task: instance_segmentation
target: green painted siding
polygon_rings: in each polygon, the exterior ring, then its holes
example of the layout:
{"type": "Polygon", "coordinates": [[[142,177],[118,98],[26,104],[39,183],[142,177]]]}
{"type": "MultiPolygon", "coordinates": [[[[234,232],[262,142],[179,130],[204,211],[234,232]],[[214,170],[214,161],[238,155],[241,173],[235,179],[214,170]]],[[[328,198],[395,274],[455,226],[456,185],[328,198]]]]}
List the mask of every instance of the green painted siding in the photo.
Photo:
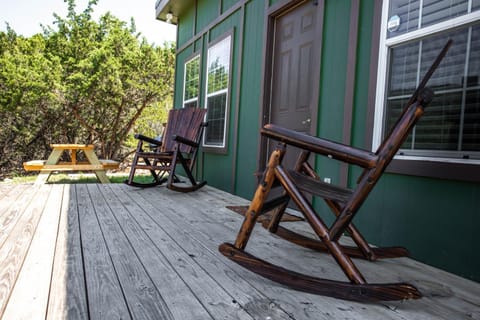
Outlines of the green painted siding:
{"type": "Polygon", "coordinates": [[[221,0],[222,6],[222,13],[223,13],[229,9],[235,4],[241,0],[221,0]]]}
{"type": "MultiPolygon", "coordinates": [[[[344,101],[348,49],[349,29],[349,20],[344,17],[350,17],[350,1],[326,1],[325,3],[322,50],[321,65],[320,92],[319,99],[317,135],[323,137],[336,141],[342,141],[343,135],[344,101]]],[[[337,162],[325,157],[316,157],[316,167],[320,169],[322,177],[329,177],[333,183],[339,183],[340,166],[337,162]]],[[[321,202],[315,204],[318,211],[326,212],[326,221],[332,221],[329,208],[321,202]]]]}
{"type": "Polygon", "coordinates": [[[203,39],[201,38],[197,40],[197,42],[196,40],[194,44],[195,52],[201,51],[203,46],[202,47],[203,41],[203,39]]]}
{"type": "Polygon", "coordinates": [[[194,36],[195,8],[194,4],[179,16],[179,22],[180,22],[177,26],[178,40],[177,47],[180,47],[194,36]]]}
{"type": "Polygon", "coordinates": [[[220,8],[218,7],[220,6],[218,1],[199,1],[197,11],[196,29],[197,33],[203,31],[214,19],[218,17],[220,8]]]}
{"type": "Polygon", "coordinates": [[[480,282],[480,257],[475,253],[477,227],[480,223],[479,211],[480,205],[480,184],[466,183],[444,180],[387,174],[380,181],[373,193],[357,216],[356,223],[364,233],[368,240],[380,245],[399,245],[407,247],[410,251],[413,258],[480,282]]]}
{"type": "Polygon", "coordinates": [[[262,63],[263,33],[258,30],[263,30],[264,20],[264,5],[263,1],[250,1],[246,7],[245,14],[244,34],[247,35],[243,41],[243,58],[241,70],[240,111],[239,109],[237,160],[236,181],[235,193],[245,198],[251,198],[253,194],[256,180],[253,174],[256,170],[258,158],[259,128],[259,117],[261,108],[260,93],[262,82],[262,63]]]}
{"type": "MultiPolygon", "coordinates": [[[[225,34],[226,33],[232,31],[232,30],[237,32],[234,32],[234,36],[237,37],[236,34],[238,32],[240,21],[241,16],[239,11],[238,11],[233,14],[210,30],[210,41],[214,41],[225,34]]],[[[235,51],[234,49],[234,53],[235,55],[235,51]]]]}
{"type": "Polygon", "coordinates": [[[351,144],[356,147],[362,148],[366,148],[365,133],[367,129],[366,126],[369,87],[370,69],[370,63],[372,39],[372,29],[374,9],[374,3],[369,1],[361,2],[359,17],[359,25],[357,45],[358,50],[356,60],[357,61],[355,75],[355,86],[354,103],[351,140],[351,144]]]}
{"type": "Polygon", "coordinates": [[[174,104],[174,106],[178,108],[183,106],[183,98],[184,66],[185,62],[192,56],[193,52],[192,47],[188,47],[188,48],[179,53],[176,58],[175,81],[174,104]]]}

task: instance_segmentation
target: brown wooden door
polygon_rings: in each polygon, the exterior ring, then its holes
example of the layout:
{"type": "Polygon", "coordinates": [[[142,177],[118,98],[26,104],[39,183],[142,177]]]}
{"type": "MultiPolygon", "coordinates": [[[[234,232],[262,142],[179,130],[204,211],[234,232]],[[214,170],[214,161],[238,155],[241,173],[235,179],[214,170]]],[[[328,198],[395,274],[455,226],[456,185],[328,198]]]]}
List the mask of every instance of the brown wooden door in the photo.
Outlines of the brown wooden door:
{"type": "MultiPolygon", "coordinates": [[[[316,119],[317,115],[320,65],[320,58],[322,34],[323,1],[302,1],[297,5],[287,10],[274,19],[274,32],[272,50],[271,80],[270,85],[270,122],[290,129],[315,135],[316,131],[316,119]]],[[[296,158],[297,150],[288,150],[284,163],[290,167],[296,158]]],[[[271,151],[275,143],[269,146],[268,150],[271,151]]]]}

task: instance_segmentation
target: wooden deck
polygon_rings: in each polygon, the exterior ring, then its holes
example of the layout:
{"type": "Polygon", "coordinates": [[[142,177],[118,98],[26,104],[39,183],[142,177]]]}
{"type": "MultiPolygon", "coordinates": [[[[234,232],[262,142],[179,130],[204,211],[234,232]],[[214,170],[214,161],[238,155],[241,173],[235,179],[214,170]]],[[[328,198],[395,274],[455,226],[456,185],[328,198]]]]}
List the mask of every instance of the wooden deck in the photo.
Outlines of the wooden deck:
{"type": "MultiPolygon", "coordinates": [[[[406,258],[394,259],[372,263],[357,261],[369,281],[411,281],[426,295],[421,300],[370,304],[355,303],[297,292],[262,278],[240,267],[222,256],[216,249],[221,242],[233,240],[241,222],[241,217],[224,206],[248,204],[245,200],[217,190],[208,186],[194,193],[186,194],[177,193],[162,187],[151,189],[139,189],[117,184],[106,185],[94,184],[61,185],[49,184],[40,186],[1,184],[0,189],[0,315],[2,319],[196,319],[463,319],[480,319],[480,285],[406,258]]],[[[258,256],[296,270],[338,279],[345,278],[330,257],[297,247],[268,233],[259,225],[255,230],[247,249],[258,256]]],[[[291,222],[296,230],[305,230],[303,222],[291,222]]]]}

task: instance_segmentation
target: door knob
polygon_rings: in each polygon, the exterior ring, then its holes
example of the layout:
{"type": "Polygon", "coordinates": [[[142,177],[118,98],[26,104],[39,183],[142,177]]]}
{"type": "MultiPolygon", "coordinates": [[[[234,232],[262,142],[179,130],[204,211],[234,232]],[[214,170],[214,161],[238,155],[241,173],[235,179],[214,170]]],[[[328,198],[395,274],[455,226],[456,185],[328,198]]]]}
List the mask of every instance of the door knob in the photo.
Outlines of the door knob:
{"type": "Polygon", "coordinates": [[[306,124],[311,122],[311,119],[309,118],[305,119],[307,120],[302,121],[302,124],[306,124]]]}

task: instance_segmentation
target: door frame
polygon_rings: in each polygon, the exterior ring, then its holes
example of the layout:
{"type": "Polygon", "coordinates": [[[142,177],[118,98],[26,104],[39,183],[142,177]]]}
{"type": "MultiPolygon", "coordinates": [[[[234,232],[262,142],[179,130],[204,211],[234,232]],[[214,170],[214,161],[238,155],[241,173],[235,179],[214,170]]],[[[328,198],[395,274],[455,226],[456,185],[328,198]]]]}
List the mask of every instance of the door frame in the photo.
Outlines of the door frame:
{"type": "MultiPolygon", "coordinates": [[[[323,30],[324,10],[324,0],[280,0],[275,5],[269,6],[266,0],[266,13],[264,29],[264,38],[263,57],[264,57],[262,69],[263,79],[263,83],[260,96],[259,128],[261,128],[271,120],[271,93],[272,81],[274,48],[275,32],[275,27],[276,19],[302,5],[306,3],[310,2],[314,5],[318,6],[321,13],[319,23],[317,23],[315,33],[319,35],[319,49],[318,47],[319,56],[315,63],[314,67],[318,72],[314,73],[313,77],[313,81],[317,84],[316,89],[313,94],[313,98],[317,103],[317,108],[311,109],[311,124],[310,133],[315,135],[317,132],[319,101],[319,86],[321,66],[323,30]]],[[[267,139],[260,135],[258,151],[258,155],[257,172],[263,172],[268,159],[268,148],[267,139]]]]}

